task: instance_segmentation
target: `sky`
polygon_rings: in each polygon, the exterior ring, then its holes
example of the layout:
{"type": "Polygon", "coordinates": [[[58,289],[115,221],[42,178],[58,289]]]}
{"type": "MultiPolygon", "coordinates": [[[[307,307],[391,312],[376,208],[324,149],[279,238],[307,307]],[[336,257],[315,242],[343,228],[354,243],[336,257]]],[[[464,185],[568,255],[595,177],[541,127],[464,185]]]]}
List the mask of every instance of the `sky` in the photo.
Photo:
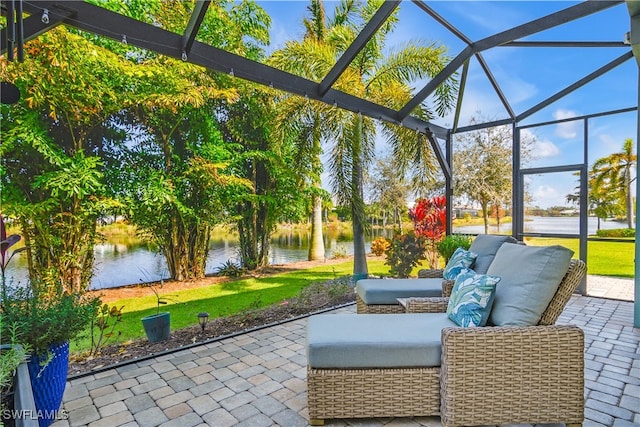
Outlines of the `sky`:
{"type": "MultiPolygon", "coordinates": [[[[516,114],[522,113],[561,90],[627,52],[631,48],[562,48],[500,47],[482,52],[484,58],[516,114]]],[[[426,3],[470,39],[476,41],[579,3],[563,1],[450,1],[430,1],[426,3]]],[[[519,123],[527,125],[634,107],[638,102],[638,66],[633,58],[519,123]]],[[[535,159],[528,166],[533,167],[556,166],[579,163],[583,160],[585,127],[584,120],[574,121],[526,129],[524,134],[535,139],[534,151],[535,159]]],[[[549,41],[623,41],[626,32],[630,31],[630,18],[624,2],[606,10],[531,36],[522,40],[549,41]]],[[[400,3],[396,30],[389,37],[387,44],[389,51],[400,48],[409,41],[446,46],[452,59],[467,45],[409,1],[400,3]]],[[[626,113],[589,119],[586,127],[589,165],[596,159],[621,150],[625,139],[630,138],[637,142],[637,112],[626,113]]],[[[473,58],[470,65],[461,111],[460,126],[464,126],[476,115],[491,119],[508,118],[507,113],[478,62],[473,58]]],[[[284,46],[286,41],[300,39],[305,32],[301,21],[307,14],[307,1],[257,1],[272,17],[270,52],[284,46]]],[[[533,198],[531,205],[543,207],[566,205],[566,195],[574,191],[576,177],[569,172],[527,177],[528,189],[533,198]]],[[[453,114],[433,121],[441,126],[452,127],[453,114]]],[[[327,1],[324,6],[329,15],[333,11],[337,2],[327,1]]],[[[387,147],[380,139],[375,146],[381,154],[387,147]]],[[[327,188],[328,178],[325,173],[322,184],[327,188]]],[[[426,82],[415,82],[417,90],[426,82]]]]}

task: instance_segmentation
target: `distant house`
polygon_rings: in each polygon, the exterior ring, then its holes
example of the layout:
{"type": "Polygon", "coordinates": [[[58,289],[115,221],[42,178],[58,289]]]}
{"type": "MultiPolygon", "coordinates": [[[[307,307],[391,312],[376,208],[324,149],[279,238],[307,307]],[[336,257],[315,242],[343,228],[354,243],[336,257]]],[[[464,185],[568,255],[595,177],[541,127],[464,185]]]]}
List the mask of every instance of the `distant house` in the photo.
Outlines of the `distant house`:
{"type": "Polygon", "coordinates": [[[575,216],[579,214],[579,210],[577,209],[566,209],[559,212],[558,211],[559,215],[564,216],[575,216]]]}
{"type": "Polygon", "coordinates": [[[477,209],[469,208],[455,208],[455,206],[452,210],[453,212],[454,218],[462,218],[466,215],[468,215],[472,217],[477,217],[478,215],[478,211],[477,209]]]}

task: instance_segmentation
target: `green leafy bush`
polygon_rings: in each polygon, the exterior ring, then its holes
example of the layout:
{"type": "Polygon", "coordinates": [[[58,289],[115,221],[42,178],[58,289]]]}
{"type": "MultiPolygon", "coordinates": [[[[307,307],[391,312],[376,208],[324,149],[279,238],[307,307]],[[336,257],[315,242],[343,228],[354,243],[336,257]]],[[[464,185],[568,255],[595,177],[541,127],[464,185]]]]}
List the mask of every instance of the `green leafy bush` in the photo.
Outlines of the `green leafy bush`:
{"type": "Polygon", "coordinates": [[[390,265],[390,273],[395,277],[406,278],[417,265],[421,265],[421,260],[425,260],[425,242],[424,238],[417,236],[412,232],[405,234],[396,234],[391,241],[389,247],[386,251],[386,259],[385,264],[390,265]]]}
{"type": "Polygon", "coordinates": [[[220,276],[235,277],[240,277],[246,273],[246,269],[230,260],[226,262],[216,270],[216,274],[220,276]]]}
{"type": "Polygon", "coordinates": [[[472,241],[470,236],[461,234],[450,234],[437,244],[437,249],[439,253],[444,259],[446,264],[457,249],[457,248],[461,247],[467,251],[471,245],[472,241]]]}
{"type": "Polygon", "coordinates": [[[605,229],[598,230],[596,233],[598,237],[615,238],[626,238],[635,237],[635,229],[625,228],[619,229],[609,229],[603,230],[605,229]]]}
{"type": "Polygon", "coordinates": [[[110,307],[107,303],[100,307],[99,306],[95,316],[91,322],[91,329],[92,333],[91,340],[91,346],[90,355],[98,355],[103,348],[105,348],[108,343],[113,341],[121,335],[121,331],[116,331],[116,328],[122,320],[122,311],[125,306],[118,307],[114,305],[110,307]]]}

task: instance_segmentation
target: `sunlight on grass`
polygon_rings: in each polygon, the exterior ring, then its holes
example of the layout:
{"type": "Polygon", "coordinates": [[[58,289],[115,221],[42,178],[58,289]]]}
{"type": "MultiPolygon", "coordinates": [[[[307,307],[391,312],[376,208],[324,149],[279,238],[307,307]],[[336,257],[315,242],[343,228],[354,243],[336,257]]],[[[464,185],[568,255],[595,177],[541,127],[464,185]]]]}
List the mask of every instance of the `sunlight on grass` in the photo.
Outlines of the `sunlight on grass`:
{"type": "MultiPolygon", "coordinates": [[[[587,264],[588,274],[619,277],[634,277],[634,248],[633,241],[625,242],[603,241],[589,241],[587,249],[587,264]]],[[[574,258],[579,257],[579,239],[543,238],[526,238],[526,243],[530,245],[538,246],[555,244],[564,246],[574,251],[574,258]]]]}
{"type": "MultiPolygon", "coordinates": [[[[261,278],[249,278],[197,288],[164,293],[160,292],[163,297],[172,301],[168,304],[160,307],[161,312],[167,311],[171,313],[171,329],[180,329],[197,323],[197,314],[204,311],[209,313],[211,319],[241,312],[245,310],[260,308],[295,297],[303,288],[313,283],[325,281],[351,275],[353,270],[353,261],[346,261],[343,263],[287,272],[261,278]]],[[[122,333],[118,338],[119,342],[146,337],[140,318],[156,313],[157,305],[153,292],[149,290],[150,296],[117,300],[111,304],[119,307],[124,306],[122,320],[116,329],[122,333]]],[[[388,275],[388,267],[380,260],[368,260],[369,273],[375,275],[388,275]]],[[[90,338],[86,337],[76,343],[72,343],[72,352],[88,350],[90,346],[90,338]]]]}

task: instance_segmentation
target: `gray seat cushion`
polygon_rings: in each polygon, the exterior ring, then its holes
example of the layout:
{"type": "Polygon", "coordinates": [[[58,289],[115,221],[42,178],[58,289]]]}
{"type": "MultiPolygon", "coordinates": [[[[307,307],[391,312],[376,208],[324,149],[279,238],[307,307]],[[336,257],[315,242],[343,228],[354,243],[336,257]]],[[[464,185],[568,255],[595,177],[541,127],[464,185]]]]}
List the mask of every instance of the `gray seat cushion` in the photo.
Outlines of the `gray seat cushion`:
{"type": "Polygon", "coordinates": [[[329,314],[312,316],[308,321],[306,346],[309,365],[314,368],[365,368],[426,367],[441,366],[441,330],[445,327],[458,327],[443,313],[421,313],[417,314],[329,314]]]}
{"type": "Polygon", "coordinates": [[[397,298],[420,297],[442,297],[442,278],[410,278],[408,279],[362,279],[357,282],[356,287],[356,292],[365,303],[369,305],[384,305],[397,304],[397,298]]]}
{"type": "Polygon", "coordinates": [[[474,239],[468,251],[478,254],[473,265],[471,267],[476,273],[487,274],[489,266],[490,266],[498,250],[504,242],[513,243],[518,243],[517,239],[511,237],[513,236],[481,234],[474,239]]]}
{"type": "Polygon", "coordinates": [[[559,245],[539,247],[505,243],[498,251],[489,269],[488,274],[502,277],[497,287],[494,302],[489,319],[489,324],[500,326],[530,326],[537,325],[542,315],[555,294],[562,279],[568,270],[573,251],[559,245]]]}

